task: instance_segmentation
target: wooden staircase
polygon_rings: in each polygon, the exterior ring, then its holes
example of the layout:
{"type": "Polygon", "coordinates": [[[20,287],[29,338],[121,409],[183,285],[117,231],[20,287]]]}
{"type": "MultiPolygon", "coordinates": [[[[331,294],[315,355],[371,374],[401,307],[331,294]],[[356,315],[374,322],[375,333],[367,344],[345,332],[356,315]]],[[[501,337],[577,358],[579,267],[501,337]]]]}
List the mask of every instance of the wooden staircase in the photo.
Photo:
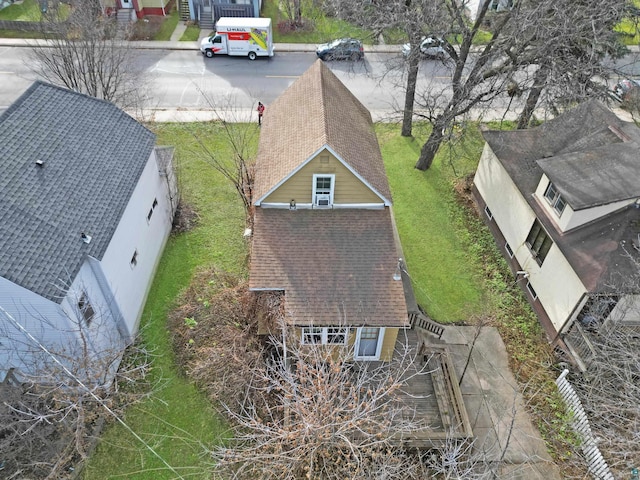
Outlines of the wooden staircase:
{"type": "Polygon", "coordinates": [[[409,320],[412,328],[419,331],[426,333],[440,340],[445,330],[444,326],[430,319],[427,315],[420,311],[416,311],[412,312],[409,312],[409,320]]]}
{"type": "Polygon", "coordinates": [[[187,0],[179,0],[178,5],[179,17],[181,21],[189,21],[191,17],[190,18],[190,13],[189,4],[187,0]]]}

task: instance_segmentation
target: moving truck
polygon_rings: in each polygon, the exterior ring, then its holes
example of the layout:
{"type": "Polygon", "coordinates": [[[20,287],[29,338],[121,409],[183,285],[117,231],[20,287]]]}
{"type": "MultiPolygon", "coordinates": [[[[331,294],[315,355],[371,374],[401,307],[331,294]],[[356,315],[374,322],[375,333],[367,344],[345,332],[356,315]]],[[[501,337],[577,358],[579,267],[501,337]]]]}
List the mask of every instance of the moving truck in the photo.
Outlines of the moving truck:
{"type": "Polygon", "coordinates": [[[272,57],[274,54],[271,18],[221,17],[216,24],[216,32],[211,36],[202,40],[200,49],[203,54],[210,58],[217,55],[247,56],[251,61],[260,56],[272,57]]]}

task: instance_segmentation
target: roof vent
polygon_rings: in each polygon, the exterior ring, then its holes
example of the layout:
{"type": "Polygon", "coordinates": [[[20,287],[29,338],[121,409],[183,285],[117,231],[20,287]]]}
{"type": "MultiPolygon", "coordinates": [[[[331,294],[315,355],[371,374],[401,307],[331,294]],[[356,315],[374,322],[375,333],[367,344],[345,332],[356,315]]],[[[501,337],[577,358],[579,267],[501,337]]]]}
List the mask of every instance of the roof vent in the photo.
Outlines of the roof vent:
{"type": "Polygon", "coordinates": [[[89,244],[91,241],[92,237],[84,232],[82,232],[81,235],[82,241],[87,244],[89,244]]]}
{"type": "Polygon", "coordinates": [[[37,160],[35,161],[37,162],[35,162],[38,167],[43,167],[44,165],[44,164],[43,160],[39,159],[37,160]]]}

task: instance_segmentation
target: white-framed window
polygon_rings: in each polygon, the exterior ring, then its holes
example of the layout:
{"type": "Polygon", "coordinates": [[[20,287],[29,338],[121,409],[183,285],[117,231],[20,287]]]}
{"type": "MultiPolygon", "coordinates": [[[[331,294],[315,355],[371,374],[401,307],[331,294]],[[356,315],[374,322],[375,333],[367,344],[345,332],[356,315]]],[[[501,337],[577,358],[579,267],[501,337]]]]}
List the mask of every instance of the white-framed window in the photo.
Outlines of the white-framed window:
{"type": "Polygon", "coordinates": [[[532,296],[533,300],[536,300],[537,298],[537,294],[531,284],[527,280],[526,287],[530,295],[532,296]]]}
{"type": "Polygon", "coordinates": [[[329,207],[333,205],[334,192],[335,178],[335,174],[313,174],[313,203],[314,207],[329,207]]]}
{"type": "Polygon", "coordinates": [[[311,345],[345,345],[347,342],[349,329],[346,327],[314,327],[302,327],[302,344],[311,345]]]}
{"type": "Polygon", "coordinates": [[[138,252],[139,251],[135,250],[132,256],[130,261],[130,265],[132,269],[137,265],[138,261],[138,252]]]}
{"type": "Polygon", "coordinates": [[[486,215],[490,221],[491,219],[492,221],[493,217],[492,213],[488,206],[485,206],[484,210],[486,215]]]}
{"type": "Polygon", "coordinates": [[[80,312],[87,326],[90,324],[94,317],[95,312],[92,306],[86,293],[83,291],[78,300],[77,305],[80,312]]]}
{"type": "Polygon", "coordinates": [[[149,224],[153,214],[153,213],[158,204],[158,202],[156,198],[155,197],[151,207],[148,212],[147,219],[147,221],[149,224]]]}
{"type": "Polygon", "coordinates": [[[511,247],[508,242],[505,242],[505,249],[509,257],[509,258],[513,258],[514,254],[514,253],[511,247]]]}
{"type": "Polygon", "coordinates": [[[545,191],[544,196],[558,216],[561,216],[564,209],[566,205],[566,202],[552,182],[550,182],[545,191]]]}
{"type": "Polygon", "coordinates": [[[542,226],[538,219],[535,219],[531,229],[525,242],[531,251],[537,263],[541,266],[553,244],[553,242],[542,226]]]}
{"type": "Polygon", "coordinates": [[[357,331],[355,345],[354,360],[364,360],[375,361],[380,359],[380,357],[385,331],[385,327],[360,327],[357,331]]]}

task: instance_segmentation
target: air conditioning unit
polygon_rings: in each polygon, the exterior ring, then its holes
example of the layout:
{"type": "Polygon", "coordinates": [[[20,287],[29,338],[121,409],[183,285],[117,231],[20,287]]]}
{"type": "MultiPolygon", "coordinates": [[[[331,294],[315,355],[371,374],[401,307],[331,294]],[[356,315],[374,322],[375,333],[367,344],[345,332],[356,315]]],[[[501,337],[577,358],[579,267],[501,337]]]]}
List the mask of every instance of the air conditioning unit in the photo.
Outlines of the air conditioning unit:
{"type": "Polygon", "coordinates": [[[317,195],[316,196],[316,202],[315,202],[317,206],[329,206],[330,204],[330,195],[326,194],[319,194],[317,195]]]}

